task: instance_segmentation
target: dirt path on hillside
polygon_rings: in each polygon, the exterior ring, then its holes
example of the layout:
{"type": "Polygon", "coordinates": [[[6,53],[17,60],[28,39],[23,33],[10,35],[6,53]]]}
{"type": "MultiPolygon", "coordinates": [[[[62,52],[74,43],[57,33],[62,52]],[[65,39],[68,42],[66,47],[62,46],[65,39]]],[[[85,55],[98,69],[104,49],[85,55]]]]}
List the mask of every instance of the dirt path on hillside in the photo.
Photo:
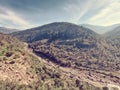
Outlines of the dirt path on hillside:
{"type": "Polygon", "coordinates": [[[113,86],[119,88],[119,90],[120,90],[119,85],[120,87],[120,80],[118,79],[119,77],[114,78],[116,77],[111,78],[108,74],[108,76],[103,73],[97,72],[99,71],[94,71],[86,70],[85,68],[81,69],[79,69],[68,67],[70,68],[66,67],[62,67],[58,65],[55,65],[57,64],[51,62],[51,61],[46,60],[40,57],[33,53],[32,49],[28,48],[28,46],[25,42],[26,47],[25,45],[25,50],[31,54],[32,55],[36,57],[49,67],[49,68],[60,69],[63,73],[65,77],[77,78],[78,79],[81,81],[87,82],[93,85],[98,87],[102,87],[106,86],[113,87],[113,86]]]}

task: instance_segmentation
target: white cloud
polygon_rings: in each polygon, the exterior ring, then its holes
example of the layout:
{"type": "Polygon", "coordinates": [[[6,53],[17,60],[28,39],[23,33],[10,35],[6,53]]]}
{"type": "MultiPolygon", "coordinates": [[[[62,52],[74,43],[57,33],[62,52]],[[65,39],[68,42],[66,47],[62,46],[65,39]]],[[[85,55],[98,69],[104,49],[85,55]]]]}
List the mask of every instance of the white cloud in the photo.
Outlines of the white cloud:
{"type": "Polygon", "coordinates": [[[60,7],[60,10],[57,11],[57,9],[48,11],[46,11],[43,9],[36,7],[34,8],[30,6],[30,11],[19,13],[15,13],[17,12],[13,11],[18,9],[13,8],[15,10],[12,10],[12,8],[4,8],[6,6],[0,6],[0,22],[1,26],[10,27],[21,29],[30,28],[34,26],[35,26],[35,24],[39,26],[40,25],[44,23],[44,24],[48,22],[62,21],[66,21],[78,24],[85,23],[87,23],[97,25],[108,25],[118,23],[120,23],[120,0],[69,0],[69,1],[67,4],[66,2],[64,6],[60,7]],[[27,20],[24,19],[27,18],[27,20]]]}
{"type": "Polygon", "coordinates": [[[78,4],[72,2],[65,5],[63,8],[71,17],[70,21],[74,23],[78,23],[80,18],[86,14],[91,8],[93,3],[91,2],[93,1],[88,0],[90,1],[86,1],[82,3],[80,2],[76,3],[78,4]]]}
{"type": "MultiPolygon", "coordinates": [[[[73,2],[68,3],[62,8],[66,11],[64,12],[67,12],[70,17],[69,16],[69,21],[77,24],[84,22],[88,23],[88,19],[93,15],[98,12],[102,10],[100,9],[102,9],[109,5],[109,3],[113,1],[114,0],[108,0],[110,1],[106,0],[101,0],[103,1],[99,0],[85,0],[81,2],[81,0],[74,0],[78,2],[77,3],[73,2]],[[86,16],[86,21],[82,21],[82,17],[85,16],[86,16]]],[[[101,15],[100,16],[101,18],[101,15]]]]}
{"type": "Polygon", "coordinates": [[[118,0],[114,1],[116,0],[112,1],[114,0],[110,0],[110,2],[108,6],[105,7],[107,8],[102,9],[99,13],[95,15],[87,21],[91,24],[104,25],[110,25],[118,23],[120,23],[120,1],[118,0]]]}
{"type": "MultiPolygon", "coordinates": [[[[7,22],[11,22],[11,24],[13,24],[21,28],[25,28],[33,26],[29,23],[29,22],[25,20],[20,16],[16,13],[14,11],[10,10],[7,8],[0,7],[1,12],[0,13],[0,23],[3,23],[4,25],[4,21],[6,23],[7,22]]],[[[6,27],[12,26],[13,25],[10,25],[6,27]]],[[[16,28],[16,27],[15,26],[15,28],[16,28]]]]}

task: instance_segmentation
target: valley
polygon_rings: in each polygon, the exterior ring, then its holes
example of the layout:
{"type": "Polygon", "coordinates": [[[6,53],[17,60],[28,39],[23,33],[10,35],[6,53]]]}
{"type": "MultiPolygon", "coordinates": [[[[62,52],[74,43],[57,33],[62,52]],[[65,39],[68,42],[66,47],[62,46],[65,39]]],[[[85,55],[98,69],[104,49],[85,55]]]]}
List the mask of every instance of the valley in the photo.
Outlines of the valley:
{"type": "Polygon", "coordinates": [[[86,82],[89,84],[91,84],[97,87],[101,87],[100,88],[104,87],[108,87],[110,89],[114,87],[118,88],[119,89],[120,89],[119,84],[120,86],[120,81],[119,83],[120,77],[120,72],[105,72],[101,70],[87,69],[83,67],[79,68],[65,67],[59,66],[59,65],[54,63],[48,60],[50,59],[43,57],[43,58],[39,56],[34,54],[34,53],[31,49],[26,47],[26,48],[28,51],[29,52],[35,56],[39,58],[39,60],[42,60],[45,64],[46,65],[50,68],[59,69],[61,70],[63,75],[64,75],[65,78],[70,77],[70,78],[74,78],[81,81],[86,82]]]}
{"type": "MultiPolygon", "coordinates": [[[[118,38],[113,40],[106,35],[106,37],[98,34],[93,31],[90,29],[75,24],[64,22],[56,22],[33,28],[22,31],[10,33],[9,35],[0,33],[0,80],[1,86],[0,84],[0,89],[5,90],[8,88],[11,90],[66,90],[120,90],[120,54],[119,41],[116,45],[116,40],[120,41],[119,40],[118,38]]],[[[115,31],[117,31],[117,33],[119,33],[119,29],[115,31]]],[[[111,35],[115,35],[117,34],[113,34],[111,35]]]]}
{"type": "Polygon", "coordinates": [[[0,90],[120,90],[120,0],[0,0],[0,90]]]}

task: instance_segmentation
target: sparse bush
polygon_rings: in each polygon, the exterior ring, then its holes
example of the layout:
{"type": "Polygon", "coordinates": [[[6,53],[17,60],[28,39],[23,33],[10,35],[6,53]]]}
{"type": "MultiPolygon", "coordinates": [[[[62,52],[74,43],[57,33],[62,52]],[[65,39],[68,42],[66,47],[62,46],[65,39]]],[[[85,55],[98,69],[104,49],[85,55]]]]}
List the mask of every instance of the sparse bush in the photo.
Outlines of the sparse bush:
{"type": "Polygon", "coordinates": [[[11,57],[13,54],[13,52],[6,52],[5,56],[7,57],[11,57]]]}
{"type": "Polygon", "coordinates": [[[103,87],[103,90],[109,90],[109,88],[107,87],[103,87]]]}

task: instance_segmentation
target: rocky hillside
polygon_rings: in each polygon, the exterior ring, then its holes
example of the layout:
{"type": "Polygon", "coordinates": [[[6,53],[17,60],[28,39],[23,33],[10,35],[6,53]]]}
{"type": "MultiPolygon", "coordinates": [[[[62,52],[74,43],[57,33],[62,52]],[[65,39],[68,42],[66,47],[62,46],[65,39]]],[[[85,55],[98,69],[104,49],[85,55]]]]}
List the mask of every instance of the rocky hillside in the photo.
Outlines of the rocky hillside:
{"type": "Polygon", "coordinates": [[[50,60],[62,66],[84,67],[91,69],[108,70],[118,71],[120,68],[120,56],[119,58],[120,51],[114,46],[99,35],[95,33],[89,29],[69,23],[62,22],[60,23],[53,23],[39,27],[30,29],[24,31],[13,33],[13,35],[23,41],[30,43],[29,46],[30,47],[33,49],[36,54],[44,56],[48,58],[50,58],[50,60]]]}
{"type": "Polygon", "coordinates": [[[74,24],[62,22],[60,23],[53,23],[49,24],[39,27],[30,29],[20,32],[13,33],[12,35],[16,37],[21,40],[29,43],[29,48],[31,48],[36,55],[41,57],[50,62],[50,61],[57,65],[61,68],[62,66],[65,71],[66,69],[71,72],[73,76],[74,76],[74,73],[81,81],[85,81],[90,83],[93,85],[99,86],[102,85],[102,86],[110,84],[116,85],[120,86],[120,60],[120,49],[115,45],[113,46],[111,42],[102,37],[91,30],[74,24]]]}
{"type": "MultiPolygon", "coordinates": [[[[15,38],[12,37],[8,35],[2,34],[0,32],[0,90],[102,90],[108,87],[103,87],[95,85],[94,85],[86,80],[88,79],[81,80],[80,77],[80,75],[76,73],[74,73],[74,71],[69,72],[69,69],[60,67],[56,65],[46,61],[40,57],[39,58],[35,55],[32,53],[31,49],[29,49],[25,43],[21,42],[15,38]]],[[[84,75],[81,74],[82,77],[84,77],[84,75]]],[[[70,68],[73,70],[75,69],[70,68]]],[[[85,75],[84,71],[83,72],[85,75]]]]}
{"type": "Polygon", "coordinates": [[[108,40],[111,40],[112,44],[117,46],[119,49],[120,45],[120,26],[118,27],[113,30],[109,32],[104,35],[108,40]]]}

